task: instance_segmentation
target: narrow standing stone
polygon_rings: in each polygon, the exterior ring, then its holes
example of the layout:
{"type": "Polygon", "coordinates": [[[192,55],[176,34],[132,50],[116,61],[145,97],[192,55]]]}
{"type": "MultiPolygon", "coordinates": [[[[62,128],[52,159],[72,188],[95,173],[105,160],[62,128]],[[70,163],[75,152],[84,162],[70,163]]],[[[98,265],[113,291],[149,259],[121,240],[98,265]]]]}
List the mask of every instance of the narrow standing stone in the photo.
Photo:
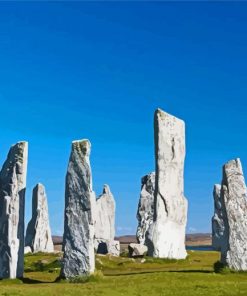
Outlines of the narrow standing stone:
{"type": "Polygon", "coordinates": [[[214,202],[214,215],[212,218],[212,247],[216,250],[220,251],[221,249],[222,240],[225,233],[225,227],[223,217],[223,207],[221,197],[221,185],[215,183],[213,192],[214,202]]]}
{"type": "Polygon", "coordinates": [[[187,219],[187,201],[184,195],[184,178],[183,173],[184,169],[185,147],[185,126],[183,121],[158,109],[155,113],[154,120],[155,148],[156,170],[156,175],[154,201],[155,206],[154,211],[154,222],[150,227],[147,242],[149,255],[162,258],[184,259],[187,255],[185,248],[185,231],[187,219]]]}
{"type": "Polygon", "coordinates": [[[29,246],[33,252],[54,252],[54,247],[52,239],[49,221],[48,208],[47,199],[44,185],[38,183],[33,190],[32,203],[32,217],[28,225],[26,233],[26,246],[29,246]]]}
{"type": "Polygon", "coordinates": [[[63,243],[63,249],[64,253],[61,274],[61,278],[69,278],[88,274],[94,272],[95,267],[94,248],[94,232],[95,210],[95,195],[92,189],[92,178],[89,157],[90,155],[91,145],[88,140],[80,140],[72,142],[72,148],[70,156],[66,178],[65,201],[65,213],[63,243]]]}
{"type": "Polygon", "coordinates": [[[138,206],[137,215],[138,224],[136,236],[137,236],[137,239],[140,244],[145,244],[146,238],[146,234],[150,226],[153,222],[154,206],[154,201],[155,179],[155,173],[153,172],[143,177],[141,181],[142,185],[141,186],[141,192],[138,206]]]}
{"type": "Polygon", "coordinates": [[[24,265],[24,220],[25,198],[27,166],[28,142],[19,142],[11,147],[5,162],[0,173],[0,278],[11,278],[11,279],[23,277],[24,265]]]}
{"type": "Polygon", "coordinates": [[[108,185],[104,185],[103,192],[96,201],[96,212],[95,219],[96,217],[95,226],[95,249],[97,253],[105,254],[110,253],[117,255],[119,249],[118,247],[120,242],[114,241],[115,233],[115,209],[116,207],[114,198],[112,194],[108,185]]]}
{"type": "Polygon", "coordinates": [[[95,234],[96,239],[110,240],[114,240],[115,232],[115,201],[113,196],[108,185],[104,185],[103,192],[96,201],[96,213],[95,234]]]}
{"type": "Polygon", "coordinates": [[[240,159],[235,159],[226,163],[223,168],[223,175],[221,195],[221,199],[223,207],[223,218],[225,229],[225,234],[222,238],[221,245],[221,262],[233,269],[238,270],[247,270],[247,191],[240,159]]]}

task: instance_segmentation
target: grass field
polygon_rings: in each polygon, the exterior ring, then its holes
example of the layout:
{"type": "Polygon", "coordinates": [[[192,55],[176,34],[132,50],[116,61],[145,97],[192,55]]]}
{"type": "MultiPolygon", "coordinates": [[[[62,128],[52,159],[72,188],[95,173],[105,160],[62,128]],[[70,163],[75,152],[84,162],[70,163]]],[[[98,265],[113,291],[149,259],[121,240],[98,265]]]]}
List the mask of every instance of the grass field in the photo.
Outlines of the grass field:
{"type": "Polygon", "coordinates": [[[247,273],[236,273],[216,274],[213,270],[213,265],[219,258],[219,252],[190,251],[187,259],[179,261],[173,260],[157,259],[146,257],[144,263],[142,259],[132,259],[125,257],[97,256],[96,261],[97,272],[84,283],[80,283],[54,282],[59,275],[61,254],[38,254],[25,256],[25,274],[23,280],[4,280],[0,281],[0,295],[64,295],[87,295],[94,296],[133,295],[137,296],[170,295],[174,296],[179,295],[187,296],[196,295],[216,296],[233,295],[247,295],[247,273]]]}

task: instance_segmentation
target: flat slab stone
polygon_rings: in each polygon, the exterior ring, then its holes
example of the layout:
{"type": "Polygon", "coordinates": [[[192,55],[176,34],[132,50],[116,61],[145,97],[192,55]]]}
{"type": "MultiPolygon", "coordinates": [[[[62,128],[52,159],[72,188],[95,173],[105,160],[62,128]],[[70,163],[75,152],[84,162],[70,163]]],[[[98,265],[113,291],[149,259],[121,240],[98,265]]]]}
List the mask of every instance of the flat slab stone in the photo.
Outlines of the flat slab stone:
{"type": "Polygon", "coordinates": [[[154,122],[155,148],[156,172],[155,170],[156,178],[154,200],[155,205],[154,212],[154,223],[150,226],[147,237],[147,242],[149,255],[154,257],[165,258],[184,259],[187,255],[185,248],[185,231],[187,220],[187,201],[184,195],[184,169],[185,147],[185,125],[183,121],[159,109],[155,111],[154,122]]]}

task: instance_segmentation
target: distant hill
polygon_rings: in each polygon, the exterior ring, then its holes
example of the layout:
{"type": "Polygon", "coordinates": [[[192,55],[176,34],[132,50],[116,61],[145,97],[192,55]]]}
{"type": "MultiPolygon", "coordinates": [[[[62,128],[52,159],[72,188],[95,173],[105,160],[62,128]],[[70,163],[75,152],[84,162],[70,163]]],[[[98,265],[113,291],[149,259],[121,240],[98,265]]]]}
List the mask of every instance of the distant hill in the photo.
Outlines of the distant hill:
{"type": "MultiPolygon", "coordinates": [[[[197,245],[211,245],[211,242],[212,238],[211,233],[196,233],[192,234],[186,234],[186,245],[192,245],[190,246],[197,245]]],[[[125,235],[123,236],[119,236],[114,239],[121,241],[119,242],[122,244],[137,243],[136,236],[134,235],[125,235]]],[[[62,243],[62,236],[52,236],[54,245],[61,245],[62,243]]]]}
{"type": "Polygon", "coordinates": [[[63,237],[61,236],[52,236],[53,244],[56,245],[61,245],[63,240],[63,237]]]}

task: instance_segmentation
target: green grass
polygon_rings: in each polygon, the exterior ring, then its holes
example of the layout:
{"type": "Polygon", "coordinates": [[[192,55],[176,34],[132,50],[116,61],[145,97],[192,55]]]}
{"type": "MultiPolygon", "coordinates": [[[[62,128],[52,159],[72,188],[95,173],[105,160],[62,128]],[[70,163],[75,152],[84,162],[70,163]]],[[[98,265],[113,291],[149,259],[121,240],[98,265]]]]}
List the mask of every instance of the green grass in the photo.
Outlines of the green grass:
{"type": "Polygon", "coordinates": [[[80,277],[72,280],[73,283],[66,281],[55,282],[59,275],[61,254],[38,254],[25,256],[25,272],[23,281],[17,280],[4,280],[0,281],[0,295],[22,295],[29,296],[47,295],[106,296],[121,296],[125,295],[136,296],[175,296],[179,295],[188,296],[199,296],[203,295],[208,296],[247,295],[247,273],[214,273],[214,263],[219,260],[219,252],[208,252],[190,251],[188,257],[184,260],[171,260],[146,257],[144,263],[142,259],[133,259],[124,257],[100,256],[96,256],[96,273],[87,277],[80,277]]]}

